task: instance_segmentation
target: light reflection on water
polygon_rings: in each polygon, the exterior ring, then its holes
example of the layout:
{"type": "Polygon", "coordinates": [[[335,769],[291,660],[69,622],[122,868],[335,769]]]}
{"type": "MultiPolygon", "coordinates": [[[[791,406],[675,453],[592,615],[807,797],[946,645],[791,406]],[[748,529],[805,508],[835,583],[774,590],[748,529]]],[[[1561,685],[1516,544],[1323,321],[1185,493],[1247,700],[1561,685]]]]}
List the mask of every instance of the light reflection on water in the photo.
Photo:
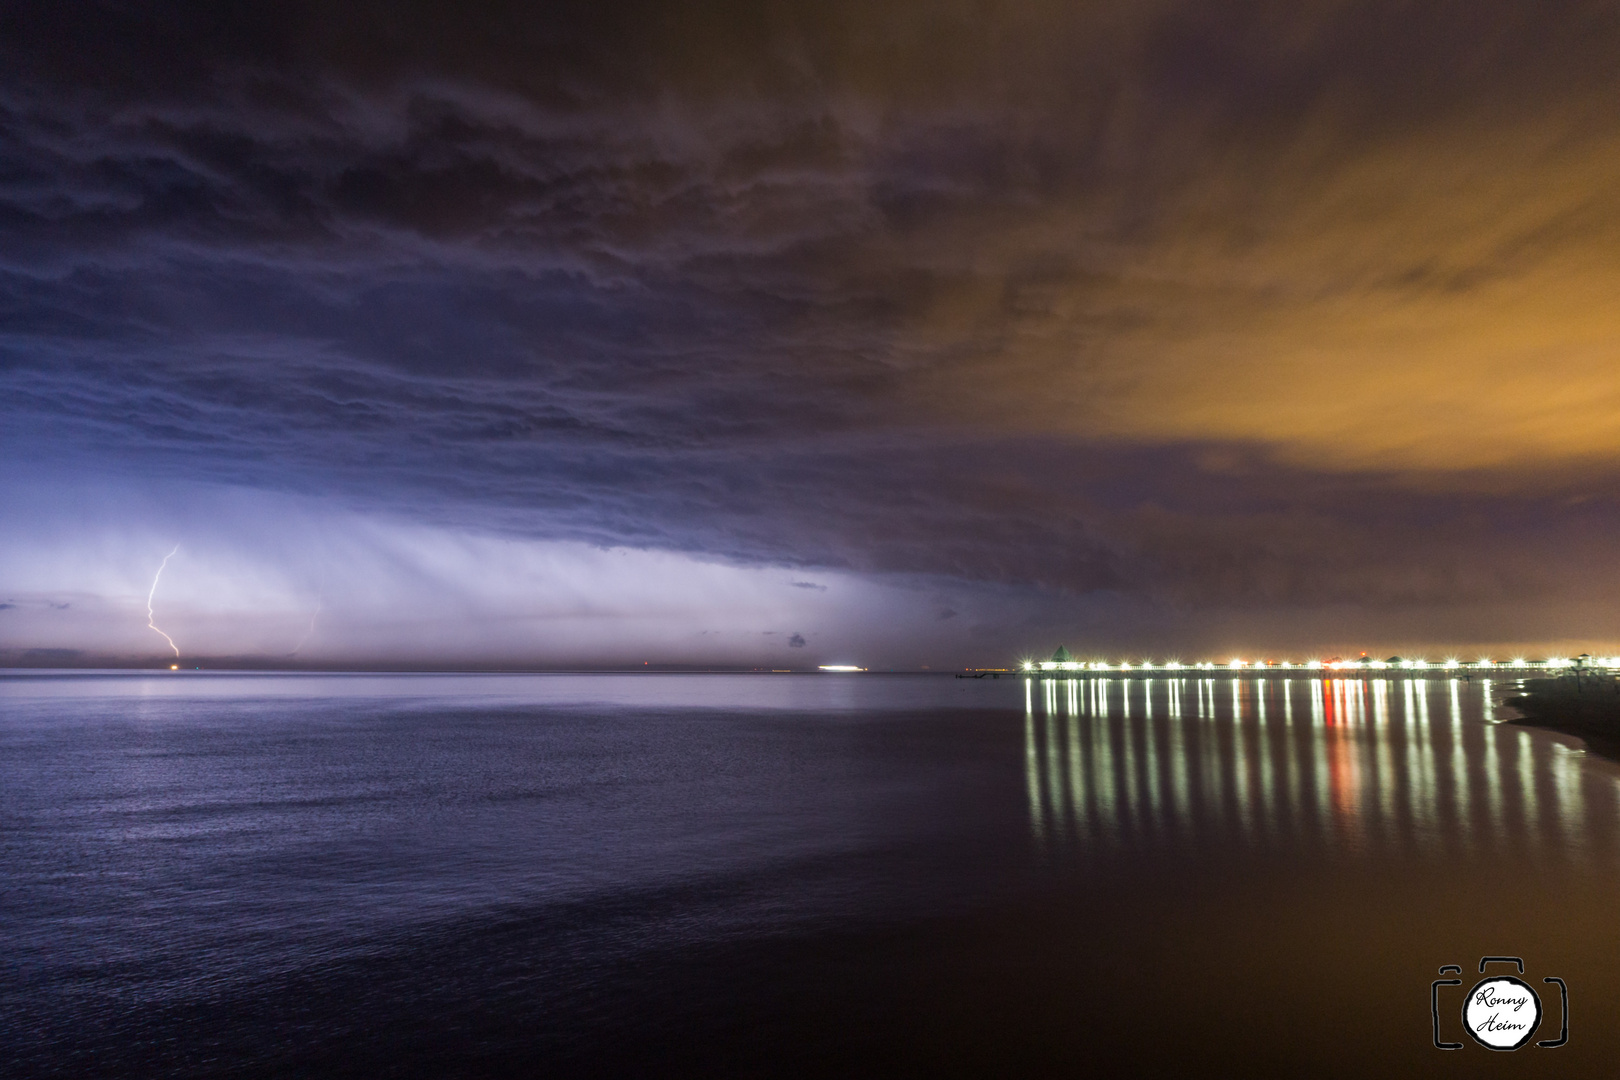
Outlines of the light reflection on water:
{"type": "Polygon", "coordinates": [[[1037,842],[1050,850],[1197,846],[1212,842],[1267,848],[1450,857],[1512,853],[1578,862],[1616,852],[1620,805],[1612,769],[1588,767],[1585,753],[1537,732],[1499,723],[1489,681],[1470,685],[1456,679],[1283,680],[1235,679],[1030,679],[1025,682],[1025,759],[1030,828],[1037,842]]]}
{"type": "Polygon", "coordinates": [[[1613,1028],[1581,1020],[1620,998],[1618,768],[1537,731],[1496,723],[1488,686],[1443,680],[960,680],[936,677],[108,675],[0,674],[0,1035],[12,1076],[530,1075],[1085,1075],[1409,1075],[1433,1067],[1428,991],[1440,965],[1510,954],[1569,981],[1576,1017],[1571,1044],[1547,1059],[1570,1075],[1603,1075],[1620,1054],[1613,1028]]]}

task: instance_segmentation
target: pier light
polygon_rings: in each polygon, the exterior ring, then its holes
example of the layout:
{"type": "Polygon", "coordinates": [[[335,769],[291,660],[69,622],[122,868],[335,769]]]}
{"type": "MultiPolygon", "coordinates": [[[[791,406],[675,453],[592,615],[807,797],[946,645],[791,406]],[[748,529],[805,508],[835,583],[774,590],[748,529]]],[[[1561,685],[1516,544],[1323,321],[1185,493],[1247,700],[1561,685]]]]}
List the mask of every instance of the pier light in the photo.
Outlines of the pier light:
{"type": "Polygon", "coordinates": [[[1455,658],[1448,658],[1444,663],[1444,667],[1449,670],[1454,670],[1460,667],[1460,662],[1455,658]]]}
{"type": "Polygon", "coordinates": [[[1119,666],[1119,670],[1123,672],[1131,670],[1131,665],[1127,662],[1121,662],[1119,666]]]}
{"type": "Polygon", "coordinates": [[[1290,661],[1286,660],[1280,662],[1279,666],[1284,669],[1290,669],[1294,666],[1290,661]]]}
{"type": "Polygon", "coordinates": [[[1230,669],[1236,670],[1244,668],[1246,665],[1244,661],[1240,659],[1233,659],[1228,665],[1230,669]]]}
{"type": "Polygon", "coordinates": [[[820,665],[819,670],[827,672],[843,672],[847,673],[864,672],[868,669],[853,665],[820,665]]]}
{"type": "Polygon", "coordinates": [[[1062,670],[1069,671],[1079,670],[1082,667],[1080,663],[1073,661],[1066,661],[1061,664],[1062,670]]]}
{"type": "Polygon", "coordinates": [[[1305,662],[1304,666],[1308,669],[1315,670],[1322,668],[1322,662],[1316,659],[1312,659],[1305,662]]]}
{"type": "Polygon", "coordinates": [[[1026,671],[1030,671],[1034,669],[1034,664],[1028,660],[1024,660],[1021,665],[1022,669],[1026,671]]]}
{"type": "Polygon", "coordinates": [[[1182,665],[1179,661],[1171,660],[1166,662],[1164,666],[1166,670],[1176,671],[1177,670],[1181,670],[1182,665]]]}
{"type": "Polygon", "coordinates": [[[1526,659],[1522,657],[1512,659],[1511,666],[1517,668],[1523,668],[1527,666],[1526,659]]]}
{"type": "Polygon", "coordinates": [[[1375,669],[1383,670],[1388,668],[1389,666],[1388,662],[1376,660],[1371,662],[1370,666],[1375,669]]]}
{"type": "Polygon", "coordinates": [[[1039,666],[1042,671],[1048,671],[1056,669],[1057,665],[1051,661],[1042,661],[1039,666]]]}

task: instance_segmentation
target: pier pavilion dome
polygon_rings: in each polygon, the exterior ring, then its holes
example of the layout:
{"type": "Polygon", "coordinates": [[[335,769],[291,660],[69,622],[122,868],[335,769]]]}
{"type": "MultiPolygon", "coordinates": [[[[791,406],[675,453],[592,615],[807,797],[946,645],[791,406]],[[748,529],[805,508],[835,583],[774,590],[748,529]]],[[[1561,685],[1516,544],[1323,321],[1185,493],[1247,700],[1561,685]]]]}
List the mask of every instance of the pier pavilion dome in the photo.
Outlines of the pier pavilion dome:
{"type": "Polygon", "coordinates": [[[1057,663],[1063,663],[1072,662],[1074,658],[1070,652],[1061,644],[1054,653],[1052,657],[1052,662],[1057,663]]]}

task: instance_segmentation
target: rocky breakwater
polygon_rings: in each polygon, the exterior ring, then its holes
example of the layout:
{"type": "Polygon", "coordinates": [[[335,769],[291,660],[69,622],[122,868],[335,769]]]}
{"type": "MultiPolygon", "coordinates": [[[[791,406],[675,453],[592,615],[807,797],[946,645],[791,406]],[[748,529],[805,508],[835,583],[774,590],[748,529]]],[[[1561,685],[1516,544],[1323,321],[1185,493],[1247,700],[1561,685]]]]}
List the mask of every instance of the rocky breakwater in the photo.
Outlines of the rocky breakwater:
{"type": "Polygon", "coordinates": [[[1507,698],[1504,703],[1518,711],[1523,718],[1518,722],[1578,737],[1585,741],[1590,751],[1620,762],[1620,679],[1610,675],[1571,674],[1553,678],[1525,680],[1520,695],[1507,698]]]}

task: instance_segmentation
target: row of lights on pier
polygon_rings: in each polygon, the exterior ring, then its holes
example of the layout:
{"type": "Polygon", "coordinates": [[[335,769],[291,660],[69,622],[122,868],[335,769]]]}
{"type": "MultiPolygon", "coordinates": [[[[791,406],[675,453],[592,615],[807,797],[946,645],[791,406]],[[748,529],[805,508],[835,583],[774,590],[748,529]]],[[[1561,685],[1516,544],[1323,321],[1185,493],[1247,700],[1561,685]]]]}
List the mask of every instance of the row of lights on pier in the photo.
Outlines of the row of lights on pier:
{"type": "Polygon", "coordinates": [[[1170,660],[1157,665],[1147,660],[1133,665],[1127,661],[1119,663],[1070,661],[1022,661],[1023,671],[1085,671],[1108,672],[1157,671],[1176,672],[1182,671],[1307,670],[1438,670],[1447,671],[1563,669],[1579,667],[1607,669],[1620,669],[1620,656],[1587,658],[1581,661],[1559,658],[1544,660],[1482,660],[1468,662],[1452,659],[1432,663],[1424,659],[1339,661],[1308,660],[1301,663],[1260,661],[1256,662],[1234,659],[1223,665],[1212,662],[1183,663],[1170,660]]]}

